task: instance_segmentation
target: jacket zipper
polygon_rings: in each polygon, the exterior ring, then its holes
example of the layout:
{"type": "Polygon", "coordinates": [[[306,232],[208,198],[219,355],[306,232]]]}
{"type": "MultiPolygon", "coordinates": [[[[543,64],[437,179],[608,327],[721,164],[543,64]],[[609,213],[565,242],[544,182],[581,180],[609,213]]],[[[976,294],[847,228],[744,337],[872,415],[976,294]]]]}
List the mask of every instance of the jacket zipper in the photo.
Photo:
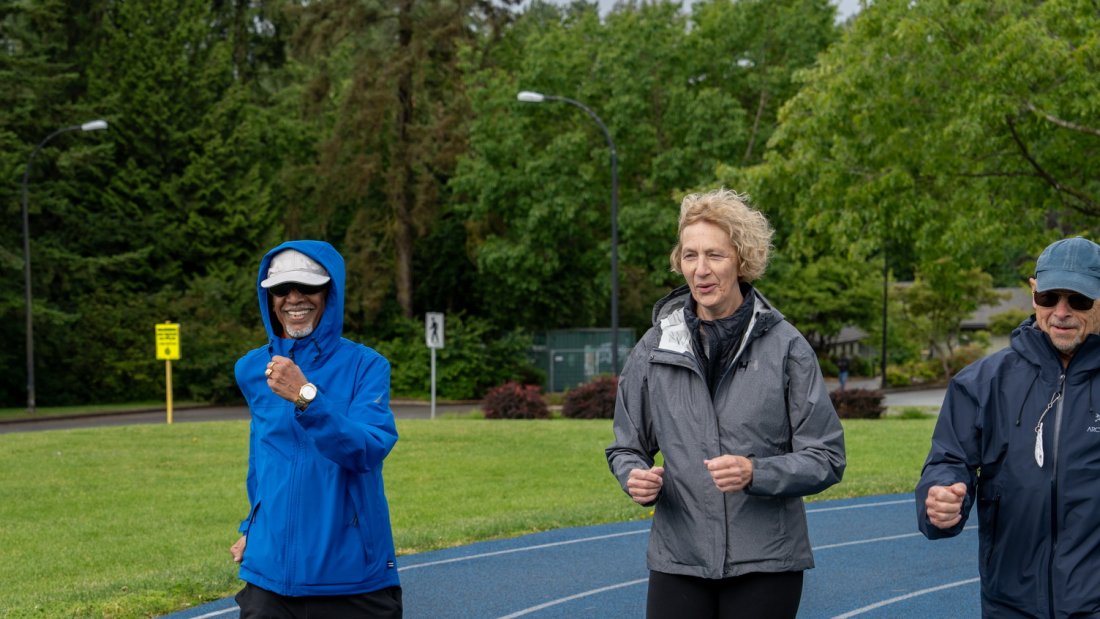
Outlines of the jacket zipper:
{"type": "Polygon", "coordinates": [[[1050,508],[1051,530],[1051,543],[1050,554],[1048,558],[1048,600],[1049,616],[1053,619],[1055,615],[1054,573],[1054,564],[1058,542],[1058,484],[1057,479],[1059,458],[1058,457],[1062,419],[1063,406],[1065,399],[1064,391],[1066,374],[1062,373],[1059,378],[1058,393],[1062,394],[1057,403],[1055,411],[1055,425],[1054,429],[1051,477],[1051,503],[1050,508]]]}
{"type": "MultiPolygon", "coordinates": [[[[753,312],[737,351],[719,379],[714,392],[715,397],[712,401],[712,410],[714,414],[715,431],[720,443],[720,435],[721,435],[716,397],[720,394],[728,376],[730,378],[730,386],[726,390],[732,390],[732,375],[736,372],[734,371],[753,338],[753,330],[756,325],[757,316],[753,312]]],[[[723,529],[724,535],[723,554],[721,566],[721,573],[723,578],[727,577],[726,568],[728,561],[729,539],[729,520],[728,505],[724,492],[721,497],[723,509],[723,529]]],[[[751,458],[751,453],[746,455],[751,458]]]]}
{"type": "MultiPolygon", "coordinates": [[[[287,517],[287,528],[284,543],[286,562],[284,589],[288,591],[294,579],[293,575],[296,562],[294,543],[291,536],[296,527],[297,515],[296,507],[300,502],[299,494],[300,486],[300,469],[302,460],[303,442],[299,434],[300,430],[294,429],[293,433],[295,437],[295,450],[289,484],[290,492],[287,517]]],[[[294,415],[293,403],[290,403],[291,410],[289,414],[294,415]]]]}

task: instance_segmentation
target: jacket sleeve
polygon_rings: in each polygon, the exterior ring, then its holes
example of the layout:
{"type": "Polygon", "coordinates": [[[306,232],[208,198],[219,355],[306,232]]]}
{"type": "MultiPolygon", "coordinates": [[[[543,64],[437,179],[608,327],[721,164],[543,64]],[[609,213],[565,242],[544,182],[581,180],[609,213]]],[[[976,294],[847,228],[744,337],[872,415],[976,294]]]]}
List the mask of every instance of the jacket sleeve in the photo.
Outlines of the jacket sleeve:
{"type": "Polygon", "coordinates": [[[918,528],[929,540],[955,536],[963,530],[974,502],[977,478],[976,472],[980,463],[981,453],[980,446],[981,432],[978,400],[967,386],[966,377],[970,375],[965,371],[951,381],[934,430],[931,447],[915,491],[918,528]],[[925,502],[930,488],[935,485],[947,486],[959,482],[967,484],[967,494],[963,502],[960,523],[949,529],[939,529],[928,520],[925,502]]]}
{"type": "Polygon", "coordinates": [[[378,467],[393,448],[398,438],[394,417],[389,405],[390,381],[390,364],[385,358],[371,351],[359,359],[355,374],[356,384],[346,410],[325,395],[324,384],[318,384],[318,396],[302,411],[295,411],[295,419],[311,438],[322,455],[344,468],[357,473],[363,473],[378,467]]]}
{"type": "MultiPolygon", "coordinates": [[[[246,534],[255,508],[256,491],[255,456],[255,436],[250,421],[249,430],[249,443],[246,488],[249,505],[249,512],[239,525],[238,530],[241,534],[246,534]]],[[[250,401],[250,397],[246,390],[246,383],[243,379],[242,374],[245,363],[243,358],[235,364],[234,372],[238,387],[242,392],[246,402],[250,401]]]]}
{"type": "Polygon", "coordinates": [[[820,492],[841,481],[846,464],[843,429],[831,401],[813,350],[802,337],[791,339],[785,366],[787,389],[786,397],[791,436],[791,450],[787,454],[753,458],[753,480],[744,492],[751,495],[785,497],[805,496],[820,492]]]}
{"type": "Polygon", "coordinates": [[[626,484],[631,470],[636,468],[647,469],[653,466],[659,447],[654,433],[646,395],[646,370],[648,366],[648,351],[641,341],[629,355],[619,379],[613,424],[614,442],[604,450],[610,470],[619,482],[623,492],[627,491],[626,484]]]}

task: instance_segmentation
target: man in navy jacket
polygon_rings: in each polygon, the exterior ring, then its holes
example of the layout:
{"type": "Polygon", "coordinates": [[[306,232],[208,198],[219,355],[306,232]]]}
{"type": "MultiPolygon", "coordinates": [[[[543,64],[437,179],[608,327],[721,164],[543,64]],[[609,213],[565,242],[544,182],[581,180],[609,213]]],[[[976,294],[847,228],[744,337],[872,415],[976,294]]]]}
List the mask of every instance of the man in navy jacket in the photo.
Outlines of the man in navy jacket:
{"type": "Polygon", "coordinates": [[[342,338],[344,299],[344,260],[330,244],[318,241],[290,241],[271,250],[261,261],[257,283],[260,313],[267,332],[267,344],[244,355],[235,366],[236,379],[251,411],[249,462],[246,483],[251,510],[238,529],[242,535],[230,551],[247,586],[236,596],[243,618],[401,617],[402,603],[388,509],[382,481],[382,464],[398,439],[389,403],[390,364],[374,350],[342,338]]]}
{"type": "Polygon", "coordinates": [[[951,381],[916,492],[918,526],[929,539],[950,537],[962,532],[975,501],[978,507],[979,562],[983,617],[1100,617],[1100,302],[1100,245],[1080,237],[1056,241],[1040,254],[1031,284],[1035,314],[1013,331],[1010,347],[971,364],[951,381]]]}

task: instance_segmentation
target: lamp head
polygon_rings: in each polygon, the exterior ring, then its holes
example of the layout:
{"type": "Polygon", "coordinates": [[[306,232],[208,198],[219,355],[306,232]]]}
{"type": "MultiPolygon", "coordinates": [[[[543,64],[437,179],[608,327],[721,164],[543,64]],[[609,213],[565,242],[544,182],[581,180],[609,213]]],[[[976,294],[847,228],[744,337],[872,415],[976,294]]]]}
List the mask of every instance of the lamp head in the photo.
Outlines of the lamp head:
{"type": "Polygon", "coordinates": [[[522,102],[539,103],[545,101],[546,97],[541,93],[530,91],[522,91],[517,94],[517,100],[522,102]]]}
{"type": "Polygon", "coordinates": [[[108,124],[107,121],[100,119],[90,121],[83,124],[79,127],[82,131],[86,131],[103,130],[108,128],[108,124]]]}

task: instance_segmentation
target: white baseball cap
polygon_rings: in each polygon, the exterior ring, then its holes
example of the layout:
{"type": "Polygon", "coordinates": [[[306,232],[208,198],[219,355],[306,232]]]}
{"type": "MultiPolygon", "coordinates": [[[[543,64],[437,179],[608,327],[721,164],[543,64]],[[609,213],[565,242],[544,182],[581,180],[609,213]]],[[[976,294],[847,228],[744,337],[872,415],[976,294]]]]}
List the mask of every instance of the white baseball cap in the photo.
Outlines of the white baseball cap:
{"type": "Polygon", "coordinates": [[[316,261],[299,251],[292,249],[286,249],[275,255],[270,261],[267,278],[260,283],[261,287],[268,288],[284,283],[290,282],[313,286],[325,284],[331,279],[326,269],[316,261]]]}

